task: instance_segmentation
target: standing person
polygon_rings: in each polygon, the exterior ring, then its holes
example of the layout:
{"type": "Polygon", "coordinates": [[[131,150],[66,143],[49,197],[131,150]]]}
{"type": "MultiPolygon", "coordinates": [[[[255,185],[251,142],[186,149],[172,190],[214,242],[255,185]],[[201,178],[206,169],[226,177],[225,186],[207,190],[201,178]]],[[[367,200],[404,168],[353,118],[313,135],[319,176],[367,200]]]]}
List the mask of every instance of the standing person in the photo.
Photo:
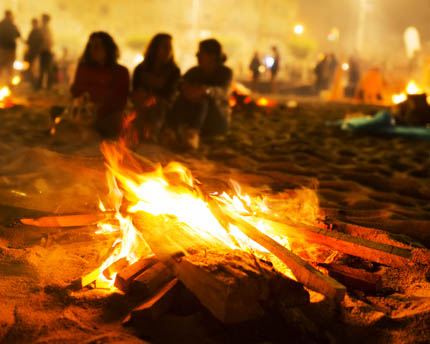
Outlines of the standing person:
{"type": "Polygon", "coordinates": [[[272,90],[273,92],[277,92],[277,89],[275,81],[277,75],[279,71],[280,65],[280,57],[279,52],[276,46],[274,46],[272,47],[273,55],[273,60],[274,58],[273,64],[270,70],[271,70],[271,80],[272,90]]]}
{"type": "Polygon", "coordinates": [[[159,33],[153,37],[145,53],[144,61],[137,66],[134,72],[132,85],[133,87],[132,98],[137,114],[134,124],[139,134],[140,139],[145,138],[149,138],[157,140],[159,133],[164,122],[167,111],[171,108],[177,88],[178,82],[180,78],[180,71],[174,59],[171,34],[159,33]]]}
{"type": "Polygon", "coordinates": [[[355,57],[351,56],[349,60],[348,81],[347,90],[346,95],[349,97],[353,97],[356,93],[357,87],[360,80],[360,66],[358,61],[355,57]]]}
{"type": "Polygon", "coordinates": [[[179,96],[174,105],[172,111],[168,117],[167,125],[169,129],[166,133],[166,140],[174,140],[187,148],[197,149],[199,145],[200,136],[209,136],[222,135],[226,133],[228,129],[231,114],[229,104],[233,74],[232,70],[224,65],[226,57],[222,50],[221,44],[215,39],[207,39],[199,43],[199,50],[197,54],[198,65],[187,71],[183,78],[179,96]]]}
{"type": "Polygon", "coordinates": [[[315,82],[314,86],[315,92],[318,96],[319,95],[321,91],[327,89],[328,87],[328,60],[327,55],[323,55],[320,59],[316,65],[314,70],[315,76],[315,82]]]}
{"type": "Polygon", "coordinates": [[[250,63],[249,68],[252,74],[252,86],[254,90],[256,90],[260,75],[260,71],[259,69],[261,65],[261,61],[258,52],[255,52],[255,53],[250,63]]]}
{"type": "Polygon", "coordinates": [[[26,42],[27,44],[27,50],[24,56],[24,60],[29,63],[29,68],[25,74],[26,78],[35,86],[34,82],[35,82],[33,77],[34,73],[34,66],[37,58],[40,54],[40,51],[42,44],[43,39],[42,32],[39,26],[37,18],[32,18],[32,29],[30,32],[26,42]]]}
{"type": "Polygon", "coordinates": [[[338,59],[337,59],[335,54],[334,53],[330,53],[328,57],[327,68],[328,66],[328,87],[331,87],[335,74],[337,68],[339,64],[338,59]]]}
{"type": "Polygon", "coordinates": [[[71,90],[73,98],[78,102],[87,96],[95,106],[95,119],[93,126],[102,137],[116,139],[120,134],[124,111],[126,106],[129,89],[129,73],[127,69],[117,63],[119,56],[119,49],[111,36],[105,32],[94,32],[90,36],[82,57],[79,63],[71,90]]]}
{"type": "Polygon", "coordinates": [[[45,76],[47,80],[47,88],[49,89],[51,85],[51,80],[52,80],[50,76],[53,59],[52,49],[53,45],[53,37],[51,29],[49,24],[50,22],[50,16],[47,14],[42,14],[42,27],[41,25],[42,40],[40,50],[40,65],[39,78],[37,86],[38,89],[42,89],[45,76]]]}
{"type": "Polygon", "coordinates": [[[0,78],[6,73],[7,83],[9,83],[12,76],[13,70],[13,63],[16,57],[16,40],[21,36],[14,22],[13,14],[10,10],[6,10],[4,19],[0,23],[0,78]]]}

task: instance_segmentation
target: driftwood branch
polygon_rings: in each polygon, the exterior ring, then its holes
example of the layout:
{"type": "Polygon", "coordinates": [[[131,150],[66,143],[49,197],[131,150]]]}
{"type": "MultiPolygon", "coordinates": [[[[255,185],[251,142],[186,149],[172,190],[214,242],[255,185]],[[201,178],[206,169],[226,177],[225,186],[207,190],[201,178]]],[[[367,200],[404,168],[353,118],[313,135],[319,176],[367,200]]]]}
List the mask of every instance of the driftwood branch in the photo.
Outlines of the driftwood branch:
{"type": "Polygon", "coordinates": [[[381,243],[376,242],[339,232],[320,228],[302,224],[290,223],[282,223],[269,220],[264,220],[275,229],[278,234],[304,240],[326,246],[353,256],[364,258],[374,262],[390,266],[399,267],[407,266],[412,264],[411,255],[411,250],[381,243]]]}
{"type": "Polygon", "coordinates": [[[248,237],[267,249],[289,267],[298,281],[307,287],[339,302],[343,300],[346,290],[344,286],[330,277],[325,275],[283,246],[265,234],[260,231],[244,219],[233,212],[223,209],[223,214],[219,214],[215,209],[215,213],[223,217],[233,224],[248,237]]]}
{"type": "Polygon", "coordinates": [[[20,219],[20,223],[27,225],[39,227],[76,227],[92,225],[96,224],[103,220],[114,219],[114,212],[99,212],[97,213],[66,215],[49,216],[37,218],[26,218],[20,219]]]}

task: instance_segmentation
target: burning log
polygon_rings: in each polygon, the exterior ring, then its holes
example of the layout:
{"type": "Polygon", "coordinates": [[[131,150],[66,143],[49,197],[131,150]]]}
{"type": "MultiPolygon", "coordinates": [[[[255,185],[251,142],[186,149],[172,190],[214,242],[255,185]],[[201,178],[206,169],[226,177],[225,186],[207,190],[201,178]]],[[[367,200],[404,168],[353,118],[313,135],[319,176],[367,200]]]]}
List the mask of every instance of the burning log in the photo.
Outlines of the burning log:
{"type": "Polygon", "coordinates": [[[110,280],[113,278],[114,274],[126,268],[129,264],[128,260],[124,257],[116,261],[106,268],[103,272],[103,274],[106,278],[106,279],[110,280]]]}
{"type": "Polygon", "coordinates": [[[323,274],[314,268],[309,264],[270,237],[260,231],[242,218],[231,211],[225,210],[224,215],[229,222],[236,225],[240,231],[259,244],[264,247],[281,260],[285,264],[289,267],[298,281],[307,287],[339,302],[343,300],[346,290],[344,286],[335,280],[323,274]]]}
{"type": "Polygon", "coordinates": [[[159,289],[165,284],[173,279],[174,275],[172,269],[161,262],[159,262],[149,268],[136,277],[132,282],[130,286],[130,294],[137,296],[140,298],[147,298],[152,296],[159,289]]]}
{"type": "Polygon", "coordinates": [[[26,218],[20,219],[20,223],[27,225],[39,227],[76,227],[93,225],[103,220],[114,218],[114,212],[101,212],[99,213],[67,215],[50,216],[37,218],[26,218]]]}
{"type": "Polygon", "coordinates": [[[275,228],[281,234],[301,239],[326,246],[353,256],[364,258],[382,264],[397,267],[402,267],[411,265],[411,250],[381,243],[376,242],[353,236],[339,232],[301,224],[287,224],[265,220],[275,228]]]}
{"type": "Polygon", "coordinates": [[[381,291],[382,287],[381,276],[376,274],[342,265],[338,264],[319,264],[328,270],[330,276],[331,276],[348,287],[354,289],[363,291],[369,293],[376,293],[381,291]]]}
{"type": "Polygon", "coordinates": [[[137,277],[142,273],[154,265],[158,261],[154,256],[150,256],[139,260],[133,264],[130,265],[124,269],[120,271],[116,277],[114,285],[116,287],[124,292],[128,292],[131,284],[135,279],[137,277]]]}
{"type": "Polygon", "coordinates": [[[175,278],[169,282],[162,287],[155,295],[146,300],[133,310],[130,315],[126,317],[123,322],[124,324],[135,323],[143,323],[149,321],[153,321],[157,320],[160,316],[167,312],[171,305],[175,296],[177,290],[178,284],[178,280],[179,279],[175,278]]]}
{"type": "Polygon", "coordinates": [[[301,285],[277,272],[266,263],[258,260],[249,253],[237,250],[224,252],[214,251],[201,252],[180,258],[174,265],[179,279],[217,319],[224,323],[236,323],[255,319],[263,315],[265,308],[276,307],[293,307],[309,303],[309,295],[301,285]]]}
{"type": "Polygon", "coordinates": [[[88,286],[95,281],[96,281],[100,274],[101,273],[100,268],[97,268],[95,269],[89,273],[81,277],[80,282],[80,287],[83,288],[88,286]]]}

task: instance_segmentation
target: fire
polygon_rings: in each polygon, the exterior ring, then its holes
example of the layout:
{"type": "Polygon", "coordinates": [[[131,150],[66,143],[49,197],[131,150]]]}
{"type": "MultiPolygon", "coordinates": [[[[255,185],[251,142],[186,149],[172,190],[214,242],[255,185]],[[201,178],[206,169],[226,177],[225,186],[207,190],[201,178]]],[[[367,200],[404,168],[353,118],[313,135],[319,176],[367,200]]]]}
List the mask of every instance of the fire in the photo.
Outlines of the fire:
{"type": "Polygon", "coordinates": [[[399,104],[405,101],[406,101],[407,97],[408,96],[404,93],[400,93],[402,94],[396,94],[392,96],[392,102],[395,104],[399,104]]]}
{"type": "Polygon", "coordinates": [[[413,80],[409,82],[406,89],[407,94],[412,95],[419,94],[423,92],[417,85],[414,81],[413,80]]]}
{"type": "MultiPolygon", "coordinates": [[[[111,235],[115,238],[120,235],[112,245],[113,252],[101,266],[99,279],[106,287],[112,287],[115,280],[115,273],[107,277],[103,272],[114,263],[124,259],[130,264],[152,253],[151,249],[144,239],[159,234],[160,228],[145,228],[145,232],[138,231],[133,224],[133,217],[148,214],[161,220],[174,220],[182,232],[168,232],[163,232],[163,241],[177,243],[176,238],[191,238],[190,246],[182,240],[180,249],[185,254],[197,246],[203,249],[211,248],[220,249],[243,250],[259,256],[272,255],[266,249],[246,236],[235,224],[221,220],[213,208],[214,204],[228,212],[233,212],[262,232],[285,247],[290,248],[290,239],[273,228],[274,222],[266,221],[265,216],[276,217],[266,199],[243,194],[240,185],[232,180],[234,194],[230,195],[226,193],[206,195],[200,190],[190,171],[178,162],[172,162],[164,167],[145,162],[145,170],[150,165],[151,171],[142,173],[142,164],[128,151],[119,144],[102,143],[102,151],[106,159],[108,183],[110,192],[108,196],[110,208],[100,202],[100,210],[115,209],[117,223],[100,223],[97,233],[111,235]]],[[[315,204],[316,194],[309,190],[310,194],[304,194],[303,199],[298,199],[300,206],[284,203],[299,216],[302,212],[309,214],[311,223],[318,208],[315,204]]],[[[294,279],[293,273],[281,262],[271,258],[273,264],[288,276],[294,279]]]]}
{"type": "Polygon", "coordinates": [[[0,108],[5,108],[10,107],[13,105],[9,98],[10,98],[11,94],[9,87],[5,86],[1,88],[0,89],[0,108]]]}
{"type": "Polygon", "coordinates": [[[237,105],[237,101],[235,97],[233,96],[231,96],[229,100],[229,106],[233,108],[234,107],[237,105]]]}
{"type": "Polygon", "coordinates": [[[261,97],[257,99],[256,104],[259,106],[265,107],[269,106],[269,99],[268,99],[264,97],[261,97]]]}
{"type": "Polygon", "coordinates": [[[1,88],[0,89],[0,101],[2,101],[11,95],[11,91],[10,91],[9,87],[5,86],[1,88]]]}
{"type": "MultiPolygon", "coordinates": [[[[392,97],[392,102],[395,104],[399,104],[407,100],[407,95],[413,95],[420,94],[424,93],[423,89],[422,89],[418,86],[414,80],[411,80],[406,87],[405,91],[399,94],[394,94],[392,97]]],[[[427,99],[427,101],[430,105],[430,95],[427,99]]]]}

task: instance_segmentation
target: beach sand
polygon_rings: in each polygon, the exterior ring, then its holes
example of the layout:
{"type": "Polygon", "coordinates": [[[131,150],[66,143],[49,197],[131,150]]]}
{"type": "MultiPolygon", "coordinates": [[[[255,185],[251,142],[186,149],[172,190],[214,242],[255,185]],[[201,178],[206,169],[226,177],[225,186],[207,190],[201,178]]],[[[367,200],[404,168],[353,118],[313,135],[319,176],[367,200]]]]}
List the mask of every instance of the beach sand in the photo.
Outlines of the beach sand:
{"type": "MultiPolygon", "coordinates": [[[[99,199],[105,200],[107,195],[104,160],[100,152],[100,139],[89,131],[76,132],[65,126],[54,137],[47,134],[50,126],[46,102],[40,101],[37,106],[22,106],[0,111],[2,121],[0,140],[0,297],[2,304],[0,314],[0,343],[143,343],[120,324],[128,305],[119,294],[110,294],[95,290],[69,290],[70,283],[97,266],[113,239],[95,234],[95,227],[61,229],[27,227],[16,222],[20,218],[46,215],[97,211],[99,199]]],[[[352,112],[373,113],[378,108],[357,105],[314,102],[306,101],[291,109],[286,107],[262,108],[234,113],[230,135],[203,143],[197,152],[179,154],[153,144],[143,144],[136,149],[138,153],[163,164],[173,160],[184,163],[193,172],[207,193],[231,190],[231,178],[241,184],[244,192],[284,201],[304,187],[314,191],[319,201],[319,217],[329,222],[342,221],[387,231],[393,239],[408,245],[430,248],[430,142],[381,137],[361,136],[325,125],[326,121],[337,120],[352,112]]],[[[406,271],[380,266],[379,271],[393,289],[390,294],[369,296],[358,293],[349,293],[340,309],[332,307],[328,301],[312,305],[301,313],[305,318],[293,318],[302,325],[296,342],[313,342],[352,343],[365,341],[371,343],[424,343],[430,339],[430,276],[427,266],[406,271]]]]}

